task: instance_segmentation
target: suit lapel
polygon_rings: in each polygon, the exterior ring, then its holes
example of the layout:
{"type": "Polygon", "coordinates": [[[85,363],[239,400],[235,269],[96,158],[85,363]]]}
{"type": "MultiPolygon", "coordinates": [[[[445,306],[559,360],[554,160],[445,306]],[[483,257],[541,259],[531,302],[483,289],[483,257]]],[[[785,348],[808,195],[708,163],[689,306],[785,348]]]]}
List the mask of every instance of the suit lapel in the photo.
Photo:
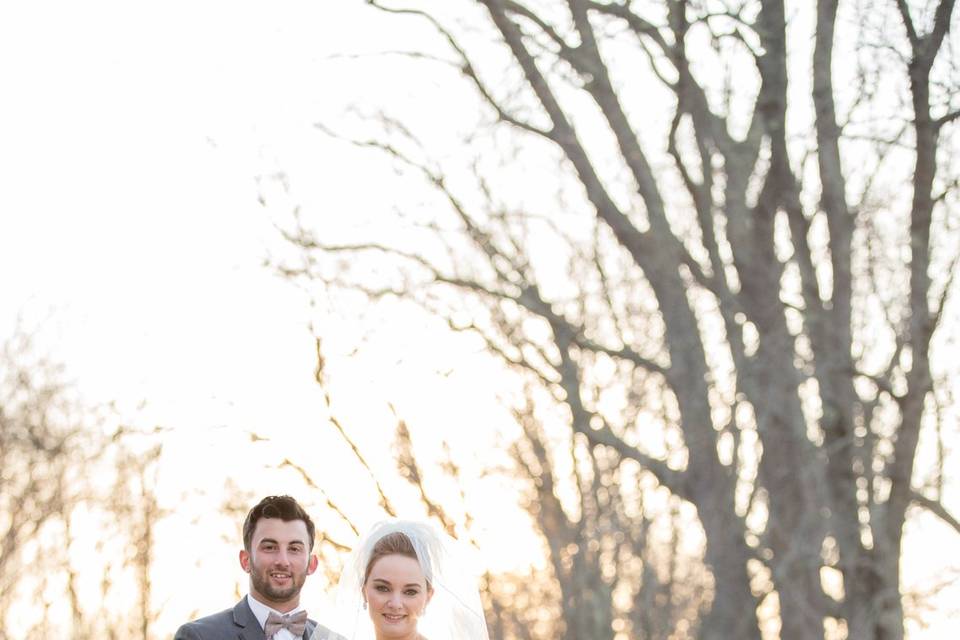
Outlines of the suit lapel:
{"type": "Polygon", "coordinates": [[[239,637],[243,640],[264,640],[264,632],[249,606],[245,596],[234,608],[233,612],[234,622],[238,626],[239,637]]]}
{"type": "MultiPolygon", "coordinates": [[[[265,635],[263,629],[250,608],[245,596],[234,608],[233,613],[234,624],[237,625],[239,636],[242,640],[264,640],[265,635]]],[[[303,636],[303,640],[310,640],[317,623],[308,619],[305,628],[303,636]]]]}
{"type": "Polygon", "coordinates": [[[306,625],[305,630],[303,636],[303,640],[309,640],[312,635],[316,625],[314,622],[308,619],[306,625]]]}

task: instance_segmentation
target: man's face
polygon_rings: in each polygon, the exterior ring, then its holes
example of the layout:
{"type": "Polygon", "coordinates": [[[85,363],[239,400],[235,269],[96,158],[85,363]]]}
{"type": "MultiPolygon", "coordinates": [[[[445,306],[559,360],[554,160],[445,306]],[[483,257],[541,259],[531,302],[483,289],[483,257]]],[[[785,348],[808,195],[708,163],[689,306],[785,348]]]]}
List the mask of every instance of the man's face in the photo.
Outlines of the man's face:
{"type": "Polygon", "coordinates": [[[316,570],[318,558],[310,553],[309,540],[306,525],[302,520],[284,521],[278,518],[262,518],[256,524],[251,542],[251,551],[240,550],[240,562],[243,569],[250,574],[250,590],[253,597],[279,611],[284,612],[291,610],[299,604],[299,594],[307,576],[316,570]]]}

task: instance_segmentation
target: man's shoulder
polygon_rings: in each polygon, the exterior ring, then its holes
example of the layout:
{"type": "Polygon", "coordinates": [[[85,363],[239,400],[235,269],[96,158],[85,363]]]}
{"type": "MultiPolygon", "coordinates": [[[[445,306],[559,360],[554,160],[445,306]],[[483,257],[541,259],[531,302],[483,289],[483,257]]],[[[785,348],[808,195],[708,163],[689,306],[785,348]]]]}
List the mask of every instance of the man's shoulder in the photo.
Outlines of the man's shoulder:
{"type": "Polygon", "coordinates": [[[315,622],[315,626],[312,634],[310,640],[348,640],[345,637],[329,629],[323,625],[315,622]]]}
{"type": "Polygon", "coordinates": [[[217,613],[211,614],[184,624],[176,631],[175,640],[216,640],[226,632],[232,631],[237,627],[234,623],[234,608],[229,608],[217,613]]]}

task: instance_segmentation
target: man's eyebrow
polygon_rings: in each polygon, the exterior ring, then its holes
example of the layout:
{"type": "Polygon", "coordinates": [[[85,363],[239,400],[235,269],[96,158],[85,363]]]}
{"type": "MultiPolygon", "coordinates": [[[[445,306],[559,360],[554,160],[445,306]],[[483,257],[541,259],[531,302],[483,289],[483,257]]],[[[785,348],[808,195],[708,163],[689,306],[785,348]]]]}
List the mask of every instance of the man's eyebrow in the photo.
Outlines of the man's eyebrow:
{"type": "MultiPolygon", "coordinates": [[[[259,544],[279,544],[278,540],[271,538],[264,538],[260,540],[259,544]]],[[[299,539],[295,539],[288,542],[288,545],[293,545],[297,544],[306,546],[306,542],[299,539]]]]}

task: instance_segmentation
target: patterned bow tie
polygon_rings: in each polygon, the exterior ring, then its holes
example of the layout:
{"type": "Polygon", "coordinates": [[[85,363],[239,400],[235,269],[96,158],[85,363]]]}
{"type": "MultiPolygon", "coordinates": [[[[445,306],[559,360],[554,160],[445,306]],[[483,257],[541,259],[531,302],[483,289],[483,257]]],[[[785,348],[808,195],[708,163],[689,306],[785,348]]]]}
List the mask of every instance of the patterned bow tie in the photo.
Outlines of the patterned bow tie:
{"type": "Polygon", "coordinates": [[[300,611],[293,614],[279,615],[274,612],[269,612],[265,625],[265,640],[271,640],[276,633],[282,629],[287,629],[297,638],[302,637],[305,629],[307,618],[307,611],[300,611]]]}

